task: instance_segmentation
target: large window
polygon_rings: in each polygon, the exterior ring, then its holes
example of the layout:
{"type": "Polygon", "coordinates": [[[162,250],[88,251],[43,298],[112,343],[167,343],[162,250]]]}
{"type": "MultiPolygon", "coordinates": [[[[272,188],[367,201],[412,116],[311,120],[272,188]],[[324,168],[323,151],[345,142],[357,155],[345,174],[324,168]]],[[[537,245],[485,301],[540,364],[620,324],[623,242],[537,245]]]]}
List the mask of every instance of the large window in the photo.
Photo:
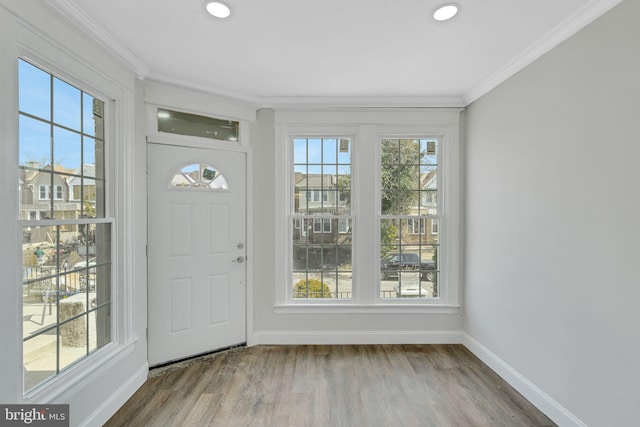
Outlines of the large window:
{"type": "Polygon", "coordinates": [[[284,256],[276,268],[278,286],[275,309],[293,312],[386,312],[431,311],[443,313],[457,312],[459,302],[458,235],[460,226],[458,211],[459,189],[459,110],[402,109],[362,110],[327,109],[313,112],[277,112],[276,125],[281,156],[276,156],[276,167],[284,185],[275,193],[282,210],[277,210],[279,221],[276,230],[276,248],[282,248],[284,256]]]}
{"type": "Polygon", "coordinates": [[[351,140],[347,138],[316,138],[296,137],[290,142],[294,161],[291,194],[293,198],[293,210],[291,219],[292,237],[291,243],[293,299],[323,298],[348,299],[352,297],[351,274],[352,244],[350,231],[351,211],[349,200],[351,192],[351,140]]]}
{"type": "Polygon", "coordinates": [[[381,281],[380,286],[382,298],[401,298],[405,297],[430,298],[438,298],[438,250],[439,242],[437,234],[433,232],[440,220],[438,208],[435,202],[438,189],[436,184],[438,171],[437,138],[390,138],[381,140],[380,177],[380,252],[381,258],[380,273],[381,281]],[[424,203],[425,199],[432,203],[424,203]]]}
{"type": "Polygon", "coordinates": [[[111,267],[112,257],[112,231],[113,221],[108,204],[105,164],[105,133],[104,102],[59,78],[23,60],[19,60],[19,151],[20,223],[23,233],[21,250],[23,262],[22,286],[24,391],[28,391],[42,384],[111,341],[112,331],[111,267]]]}

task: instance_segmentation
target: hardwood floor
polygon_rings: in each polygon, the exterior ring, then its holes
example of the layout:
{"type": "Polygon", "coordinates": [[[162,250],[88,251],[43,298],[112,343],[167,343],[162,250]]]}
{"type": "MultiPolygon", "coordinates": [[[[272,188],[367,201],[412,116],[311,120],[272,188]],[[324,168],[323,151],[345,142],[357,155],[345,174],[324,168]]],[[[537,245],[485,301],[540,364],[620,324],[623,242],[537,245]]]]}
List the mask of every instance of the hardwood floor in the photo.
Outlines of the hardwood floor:
{"type": "Polygon", "coordinates": [[[460,345],[362,345],[320,346],[261,346],[234,349],[178,365],[151,371],[150,378],[109,421],[105,426],[218,426],[231,427],[250,426],[285,427],[294,426],[343,427],[482,426],[549,426],[555,424],[519,394],[464,347],[460,345]]]}

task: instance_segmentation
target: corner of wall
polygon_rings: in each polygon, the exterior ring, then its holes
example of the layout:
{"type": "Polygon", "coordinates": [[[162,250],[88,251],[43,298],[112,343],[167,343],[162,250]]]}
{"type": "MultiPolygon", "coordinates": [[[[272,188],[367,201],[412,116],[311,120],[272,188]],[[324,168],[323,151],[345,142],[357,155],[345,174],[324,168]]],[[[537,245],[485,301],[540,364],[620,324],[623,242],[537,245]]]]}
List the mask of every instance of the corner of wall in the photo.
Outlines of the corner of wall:
{"type": "Polygon", "coordinates": [[[586,427],[587,425],[583,422],[512,367],[471,336],[463,332],[462,340],[462,344],[487,365],[508,383],[541,411],[559,425],[564,426],[586,427]]]}

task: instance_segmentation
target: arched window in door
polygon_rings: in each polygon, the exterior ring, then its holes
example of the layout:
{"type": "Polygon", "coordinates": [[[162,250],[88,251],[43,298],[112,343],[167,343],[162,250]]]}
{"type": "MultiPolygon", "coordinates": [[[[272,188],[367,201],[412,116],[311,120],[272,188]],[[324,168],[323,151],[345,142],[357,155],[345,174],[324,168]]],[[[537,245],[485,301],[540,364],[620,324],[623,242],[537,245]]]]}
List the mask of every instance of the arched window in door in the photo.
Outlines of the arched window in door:
{"type": "Polygon", "coordinates": [[[228,182],[224,175],[215,167],[208,164],[194,163],[183,167],[174,174],[170,183],[170,188],[175,189],[199,189],[221,191],[229,190],[228,182]]]}

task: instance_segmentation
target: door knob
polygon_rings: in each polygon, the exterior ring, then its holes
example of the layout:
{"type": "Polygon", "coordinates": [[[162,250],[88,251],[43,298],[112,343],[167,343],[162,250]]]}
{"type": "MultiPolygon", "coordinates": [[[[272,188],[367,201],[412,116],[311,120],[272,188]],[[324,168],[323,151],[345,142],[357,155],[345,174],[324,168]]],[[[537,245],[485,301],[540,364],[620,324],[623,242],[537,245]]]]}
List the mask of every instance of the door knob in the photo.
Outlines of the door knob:
{"type": "Polygon", "coordinates": [[[242,263],[246,260],[245,259],[243,256],[238,256],[235,260],[231,261],[234,262],[242,263]]]}

